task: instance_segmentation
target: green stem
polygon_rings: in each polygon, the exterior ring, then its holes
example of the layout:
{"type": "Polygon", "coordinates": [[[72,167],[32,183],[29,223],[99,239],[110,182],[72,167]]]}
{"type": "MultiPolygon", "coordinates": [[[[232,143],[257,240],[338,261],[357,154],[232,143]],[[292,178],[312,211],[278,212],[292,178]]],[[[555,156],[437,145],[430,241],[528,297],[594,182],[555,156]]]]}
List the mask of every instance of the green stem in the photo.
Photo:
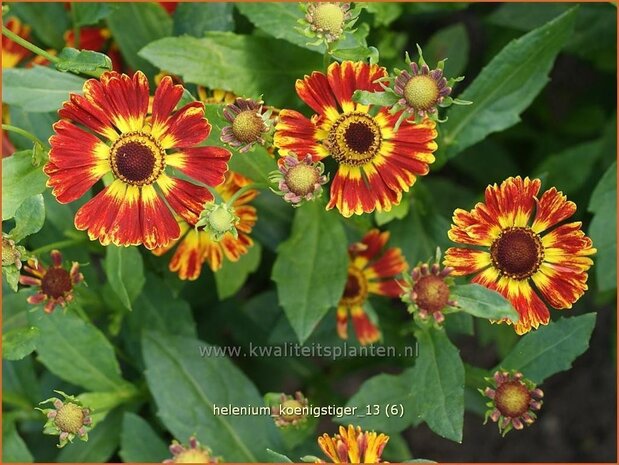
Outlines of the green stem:
{"type": "Polygon", "coordinates": [[[58,63],[60,59],[26,40],[14,33],[3,24],[2,27],[2,34],[16,43],[36,54],[46,59],[52,63],[58,63]]]}
{"type": "Polygon", "coordinates": [[[20,135],[29,139],[35,143],[41,145],[39,146],[45,147],[45,144],[39,139],[37,137],[21,128],[6,124],[2,124],[2,130],[6,131],[10,131],[20,135]]]}
{"type": "Polygon", "coordinates": [[[323,60],[324,67],[326,73],[328,70],[328,68],[331,62],[331,44],[328,42],[326,42],[326,48],[323,60]]]}
{"type": "Polygon", "coordinates": [[[72,246],[81,244],[87,242],[87,238],[82,238],[78,239],[72,239],[61,241],[55,242],[41,247],[30,252],[33,255],[38,255],[55,249],[59,249],[72,246]]]}
{"type": "Polygon", "coordinates": [[[232,206],[236,200],[249,190],[253,189],[257,189],[261,188],[266,187],[264,184],[256,183],[252,183],[242,187],[236,192],[234,194],[226,203],[228,206],[232,206]]]}

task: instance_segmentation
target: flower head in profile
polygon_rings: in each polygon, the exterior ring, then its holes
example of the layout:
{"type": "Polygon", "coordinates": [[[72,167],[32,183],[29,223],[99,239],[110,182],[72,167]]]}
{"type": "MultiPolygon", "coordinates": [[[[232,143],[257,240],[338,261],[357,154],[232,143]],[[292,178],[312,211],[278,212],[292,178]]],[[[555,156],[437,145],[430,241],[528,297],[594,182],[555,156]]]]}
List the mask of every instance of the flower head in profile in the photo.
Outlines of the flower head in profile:
{"type": "Polygon", "coordinates": [[[286,202],[290,203],[293,207],[297,207],[301,205],[306,201],[311,201],[321,196],[322,192],[322,186],[328,182],[328,176],[324,174],[324,164],[320,162],[313,162],[311,154],[307,154],[305,158],[300,160],[296,155],[292,154],[278,159],[278,170],[269,174],[269,181],[278,185],[277,189],[271,188],[274,193],[283,197],[286,202]]]}
{"type": "MultiPolygon", "coordinates": [[[[7,37],[3,35],[2,38],[2,68],[15,68],[25,59],[31,55],[31,52],[7,37]]],[[[4,25],[13,33],[24,39],[29,40],[30,36],[30,27],[24,24],[15,16],[9,17],[4,25]]]]}
{"type": "Polygon", "coordinates": [[[484,425],[489,419],[498,424],[499,432],[504,436],[512,429],[520,430],[532,424],[537,417],[535,412],[541,409],[544,392],[531,381],[524,378],[522,374],[514,370],[510,372],[501,370],[495,372],[494,377],[485,379],[492,385],[478,392],[491,400],[486,404],[489,409],[486,413],[484,425]]]}
{"type": "Polygon", "coordinates": [[[330,65],[326,75],[317,71],[295,83],[298,96],[317,113],[309,119],[295,110],[284,110],[280,112],[273,142],[283,156],[295,153],[302,160],[310,153],[314,162],[331,156],[338,166],[330,188],[330,199],[326,209],[336,208],[344,217],[376,211],[390,211],[393,206],[399,204],[403,195],[415,182],[417,177],[429,173],[429,165],[435,161],[433,153],[437,149],[435,122],[428,120],[418,124],[403,124],[396,132],[395,127],[401,114],[390,114],[387,108],[376,109],[353,101],[352,96],[356,90],[381,91],[381,84],[376,81],[387,76],[385,68],[361,62],[344,61],[330,65]]]}
{"type": "Polygon", "coordinates": [[[226,204],[208,204],[204,212],[203,218],[207,216],[211,221],[208,228],[201,226],[196,227],[199,220],[198,215],[190,222],[180,219],[181,235],[180,239],[171,243],[166,247],[161,247],[152,251],[156,255],[162,255],[178,244],[170,260],[169,269],[179,275],[180,279],[187,280],[196,280],[200,275],[204,263],[208,264],[212,271],[218,271],[222,267],[224,258],[235,263],[254,245],[250,235],[257,220],[257,211],[250,203],[258,194],[258,190],[246,188],[252,181],[234,172],[227,172],[225,183],[214,189],[226,204]],[[233,222],[233,229],[222,231],[227,226],[233,222]],[[211,218],[215,205],[219,211],[211,218]],[[213,228],[213,224],[219,228],[219,233],[213,228]]]}
{"type": "Polygon", "coordinates": [[[452,270],[451,268],[441,268],[439,264],[441,254],[437,253],[437,261],[433,264],[423,263],[415,267],[409,275],[405,275],[404,280],[402,300],[407,303],[409,312],[414,314],[416,318],[425,321],[431,318],[433,322],[440,325],[445,320],[444,311],[450,307],[456,307],[458,303],[450,297],[453,279],[449,276],[452,270]]]}
{"type": "Polygon", "coordinates": [[[169,76],[164,77],[157,88],[149,112],[149,84],[145,75],[138,71],[132,76],[107,71],[100,78],[86,81],[83,96],[72,94],[59,111],[62,120],[54,124],[55,135],[50,138],[49,161],[43,169],[49,177],[48,184],[59,203],[70,203],[81,197],[102,177],[109,174],[113,181],[79,209],[75,217],[75,226],[80,230],[86,230],[91,240],[98,240],[104,245],[112,244],[123,246],[143,244],[148,249],[165,246],[181,234],[174,213],[187,221],[194,221],[205,203],[214,200],[207,186],[217,186],[223,182],[231,152],[222,148],[197,145],[209,135],[211,127],[204,115],[204,105],[195,101],[175,110],[184,88],[174,84],[169,76]],[[173,168],[183,174],[183,178],[172,175],[168,168],[173,168]]]}
{"type": "Polygon", "coordinates": [[[294,397],[283,393],[281,394],[278,405],[271,405],[271,414],[276,425],[281,428],[286,428],[292,426],[298,426],[307,421],[307,415],[303,413],[303,409],[308,407],[308,399],[304,397],[302,393],[297,391],[294,397]]]}
{"type": "Polygon", "coordinates": [[[62,400],[55,397],[40,402],[40,406],[47,403],[52,403],[54,408],[39,409],[47,418],[43,433],[46,434],[59,436],[59,442],[58,447],[62,448],[68,443],[72,442],[76,437],[83,441],[88,441],[88,433],[92,428],[92,421],[90,417],[91,409],[85,407],[80,400],[73,396],[68,395],[61,391],[53,391],[63,396],[62,400]]]}
{"type": "Polygon", "coordinates": [[[232,104],[237,98],[235,94],[231,92],[220,89],[214,89],[212,90],[198,85],[197,90],[198,99],[202,102],[207,105],[216,104],[232,104]]]}
{"type": "Polygon", "coordinates": [[[84,277],[79,270],[79,264],[73,261],[69,270],[64,267],[62,254],[57,250],[53,250],[50,255],[52,260],[52,266],[48,267],[43,266],[38,260],[33,259],[29,259],[27,263],[23,268],[24,274],[21,275],[19,279],[20,284],[33,287],[37,289],[36,293],[28,297],[27,301],[31,304],[36,305],[44,304],[44,311],[51,314],[57,305],[64,307],[73,300],[74,296],[73,291],[75,286],[83,281],[84,277]]]}
{"type": "Polygon", "coordinates": [[[352,11],[350,3],[334,2],[309,2],[301,5],[305,12],[304,18],[299,21],[303,28],[303,33],[310,38],[316,38],[316,45],[322,42],[331,43],[340,39],[346,30],[351,30],[359,14],[352,11]]]}
{"type": "Polygon", "coordinates": [[[398,276],[409,268],[399,248],[385,248],[389,237],[389,232],[380,232],[377,228],[368,232],[359,243],[352,244],[349,248],[349,255],[350,259],[347,279],[343,295],[337,307],[337,327],[338,335],[343,339],[347,339],[348,318],[350,313],[357,338],[362,345],[374,343],[380,339],[380,332],[376,324],[372,321],[364,308],[370,294],[385,296],[394,298],[399,297],[402,291],[398,276]]]}
{"type": "Polygon", "coordinates": [[[169,447],[170,453],[174,456],[170,459],[166,459],[163,463],[217,463],[221,462],[221,457],[214,457],[210,448],[201,445],[195,436],[191,436],[187,445],[181,444],[175,439],[169,447]]]}
{"type": "Polygon", "coordinates": [[[263,145],[265,142],[264,135],[269,131],[271,122],[270,121],[271,112],[264,109],[264,102],[251,99],[236,98],[234,102],[229,104],[224,107],[223,114],[225,118],[230,124],[222,129],[220,140],[233,148],[239,148],[239,152],[243,153],[248,151],[257,143],[263,145]]]}
{"type": "MultiPolygon", "coordinates": [[[[381,457],[385,447],[389,440],[389,436],[381,433],[362,431],[361,427],[350,425],[347,427],[339,426],[339,433],[331,436],[325,433],[318,438],[318,443],[321,449],[333,463],[378,463],[382,462],[381,457]]],[[[325,463],[319,460],[316,462],[325,463]]]]}
{"type": "MultiPolygon", "coordinates": [[[[451,248],[446,251],[444,265],[453,268],[453,276],[476,274],[472,281],[497,291],[510,301],[521,317],[514,325],[516,333],[520,335],[549,322],[550,315],[546,304],[533,288],[532,282],[548,304],[557,309],[570,308],[587,290],[587,271],[593,263],[590,255],[597,253],[591,241],[581,230],[581,221],[558,225],[576,212],[576,205],[554,187],[546,191],[538,197],[541,180],[517,177],[507,179],[499,185],[490,185],[485,190],[485,203],[479,203],[469,212],[458,208],[454,213],[453,224],[448,234],[452,241],[477,248],[451,248]]],[[[506,319],[507,324],[512,324],[511,320],[506,319]]]]}

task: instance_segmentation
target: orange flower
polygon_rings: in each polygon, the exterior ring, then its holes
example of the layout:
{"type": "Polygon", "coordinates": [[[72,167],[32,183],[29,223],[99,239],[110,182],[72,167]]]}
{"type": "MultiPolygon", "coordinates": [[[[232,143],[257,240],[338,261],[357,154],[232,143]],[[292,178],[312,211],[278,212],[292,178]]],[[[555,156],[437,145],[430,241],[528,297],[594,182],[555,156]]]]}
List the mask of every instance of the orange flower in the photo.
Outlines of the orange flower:
{"type": "Polygon", "coordinates": [[[472,281],[499,292],[511,302],[520,315],[519,321],[514,324],[516,333],[523,334],[540,325],[548,324],[550,317],[548,308],[531,286],[531,280],[550,305],[558,309],[570,308],[587,290],[587,272],[593,262],[589,256],[597,252],[591,241],[581,230],[581,221],[555,226],[575,214],[576,205],[553,187],[538,197],[541,180],[517,177],[506,179],[499,187],[495,184],[487,187],[485,193],[485,203],[479,203],[469,212],[459,209],[454,212],[453,224],[448,234],[451,240],[458,243],[487,248],[450,248],[445,254],[444,265],[454,269],[453,275],[477,274],[472,281]],[[530,223],[535,209],[535,215],[530,223]]]}
{"type": "Polygon", "coordinates": [[[348,429],[340,425],[339,433],[332,437],[325,433],[317,439],[320,447],[333,463],[380,463],[384,448],[389,440],[389,436],[382,433],[370,432],[362,431],[360,427],[355,427],[349,424],[348,429]]]}

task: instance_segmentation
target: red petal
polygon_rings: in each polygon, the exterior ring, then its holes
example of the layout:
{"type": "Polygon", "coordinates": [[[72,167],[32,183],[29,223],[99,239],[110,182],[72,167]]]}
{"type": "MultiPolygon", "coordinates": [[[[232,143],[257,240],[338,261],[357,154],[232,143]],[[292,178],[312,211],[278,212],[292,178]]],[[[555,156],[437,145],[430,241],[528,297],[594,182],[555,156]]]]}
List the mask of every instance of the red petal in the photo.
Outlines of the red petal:
{"type": "Polygon", "coordinates": [[[156,138],[165,131],[167,127],[167,122],[168,118],[182,97],[183,89],[182,85],[174,85],[171,76],[164,76],[157,88],[153,99],[152,114],[152,133],[156,138]]]}
{"type": "Polygon", "coordinates": [[[140,202],[142,210],[141,221],[141,226],[143,237],[143,244],[148,249],[153,249],[159,247],[165,246],[172,241],[179,238],[180,234],[180,227],[170,211],[163,201],[155,191],[151,185],[142,187],[140,202]]]}
{"type": "Polygon", "coordinates": [[[535,204],[535,197],[539,190],[541,183],[539,179],[530,180],[527,176],[524,180],[519,176],[515,178],[511,177],[502,182],[500,186],[495,184],[487,187],[485,193],[485,203],[491,216],[496,217],[499,224],[504,228],[516,226],[521,227],[527,226],[535,204]]]}
{"type": "Polygon", "coordinates": [[[175,212],[191,225],[195,225],[197,223],[200,213],[203,209],[205,203],[213,200],[213,196],[207,188],[195,185],[179,178],[174,178],[163,175],[157,181],[163,192],[165,198],[175,212]]]}
{"type": "Polygon", "coordinates": [[[567,200],[566,196],[561,193],[563,192],[559,192],[553,187],[544,193],[537,203],[537,209],[535,219],[533,223],[532,228],[535,232],[539,233],[572,216],[576,211],[576,205],[572,202],[567,200]]]}
{"type": "Polygon", "coordinates": [[[161,145],[165,149],[176,147],[182,148],[187,147],[191,147],[201,142],[209,136],[211,126],[204,116],[204,105],[200,102],[193,102],[186,105],[174,113],[168,120],[167,127],[160,140],[161,145]]]}
{"type": "Polygon", "coordinates": [[[351,310],[351,315],[354,329],[358,340],[361,345],[365,345],[377,342],[380,338],[380,330],[372,323],[367,315],[361,307],[353,307],[351,310]]]}
{"type": "MultiPolygon", "coordinates": [[[[386,69],[375,64],[370,65],[364,62],[357,62],[345,61],[340,64],[336,62],[330,65],[327,72],[328,79],[332,90],[340,105],[352,103],[352,95],[357,90],[378,91],[382,90],[380,84],[374,81],[387,75],[386,69]]],[[[353,108],[346,108],[345,111],[351,111],[353,108]]]]}
{"type": "Polygon", "coordinates": [[[187,280],[196,280],[200,275],[203,263],[204,246],[202,243],[200,236],[208,233],[198,232],[191,228],[185,236],[180,242],[170,262],[170,270],[178,273],[180,279],[187,280]]]}
{"type": "Polygon", "coordinates": [[[314,71],[311,76],[307,76],[302,80],[296,80],[296,91],[300,98],[314,110],[318,113],[323,115],[330,109],[337,111],[337,102],[330,87],[327,77],[321,72],[314,71]]]}
{"type": "Polygon", "coordinates": [[[308,153],[312,155],[313,160],[317,161],[323,158],[326,154],[326,150],[318,144],[316,136],[317,128],[313,123],[299,112],[292,110],[281,110],[274,137],[274,145],[278,147],[281,155],[287,155],[291,152],[295,153],[299,159],[303,159],[308,153]]]}
{"type": "Polygon", "coordinates": [[[480,250],[464,248],[450,248],[445,252],[444,263],[445,267],[451,267],[454,269],[453,274],[458,276],[476,273],[484,269],[491,264],[490,256],[488,252],[480,250]]]}
{"type": "Polygon", "coordinates": [[[166,163],[178,169],[188,176],[196,180],[211,186],[218,186],[224,182],[224,176],[228,169],[228,164],[231,154],[228,150],[222,148],[205,146],[203,147],[186,148],[181,151],[167,156],[166,163]]]}

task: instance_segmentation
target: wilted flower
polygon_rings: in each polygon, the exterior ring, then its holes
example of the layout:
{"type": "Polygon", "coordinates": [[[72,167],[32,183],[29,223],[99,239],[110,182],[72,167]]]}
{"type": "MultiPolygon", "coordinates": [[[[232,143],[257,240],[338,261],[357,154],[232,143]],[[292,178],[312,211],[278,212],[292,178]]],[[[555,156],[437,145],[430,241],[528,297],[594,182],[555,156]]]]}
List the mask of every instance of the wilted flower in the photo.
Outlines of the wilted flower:
{"type": "Polygon", "coordinates": [[[90,417],[91,410],[83,406],[80,400],[73,396],[68,395],[61,391],[53,391],[63,396],[63,400],[53,397],[44,401],[40,402],[40,405],[52,402],[54,408],[42,409],[37,407],[48,419],[45,424],[43,434],[59,435],[59,448],[63,447],[77,437],[83,441],[88,441],[88,433],[92,428],[92,421],[90,417]]]}
{"type": "Polygon", "coordinates": [[[271,111],[264,111],[263,102],[250,99],[236,98],[234,102],[225,106],[223,110],[224,117],[232,124],[223,128],[221,132],[221,141],[235,148],[242,147],[238,150],[243,153],[251,149],[255,143],[264,144],[265,142],[263,136],[269,129],[271,111]]]}
{"type": "Polygon", "coordinates": [[[171,459],[164,460],[164,463],[219,463],[221,458],[212,456],[212,452],[210,448],[201,445],[197,440],[195,436],[190,436],[187,447],[176,440],[173,441],[169,448],[170,452],[174,455],[171,459]]]}
{"type": "MultiPolygon", "coordinates": [[[[389,440],[389,436],[381,433],[362,431],[360,426],[348,425],[348,429],[340,425],[339,432],[332,437],[325,433],[317,439],[320,447],[333,463],[378,463],[382,462],[381,458],[384,448],[389,440]]],[[[318,459],[317,462],[323,462],[318,459]]]]}
{"type": "Polygon", "coordinates": [[[310,201],[319,197],[322,193],[322,186],[328,182],[328,176],[324,175],[324,164],[320,162],[312,162],[312,158],[311,154],[307,154],[305,158],[300,161],[294,153],[290,155],[280,158],[278,162],[279,167],[277,171],[273,171],[269,176],[270,182],[277,183],[278,189],[270,189],[278,195],[283,196],[284,200],[290,203],[295,207],[299,206],[305,201],[310,201]]]}
{"type": "Polygon", "coordinates": [[[24,251],[23,247],[17,246],[15,242],[9,238],[2,236],[2,267],[14,265],[18,270],[21,269],[22,265],[21,259],[24,251]]]}
{"type": "Polygon", "coordinates": [[[44,267],[40,262],[34,259],[29,259],[27,263],[24,267],[25,274],[20,276],[19,281],[22,285],[38,287],[38,292],[27,299],[28,303],[35,305],[41,304],[45,302],[44,309],[45,313],[52,313],[57,304],[64,307],[74,299],[73,291],[74,286],[83,281],[84,277],[79,271],[79,264],[73,261],[70,270],[64,269],[62,254],[57,250],[53,250],[50,254],[52,261],[52,266],[48,268],[44,267]]]}
{"type": "Polygon", "coordinates": [[[282,393],[280,399],[279,404],[271,406],[271,413],[276,425],[279,427],[297,426],[307,420],[307,416],[302,413],[302,409],[308,406],[308,401],[301,392],[297,391],[294,397],[282,393]]]}
{"type": "Polygon", "coordinates": [[[300,23],[305,25],[304,34],[309,37],[318,38],[318,44],[323,40],[329,43],[333,42],[341,38],[345,30],[352,27],[356,19],[356,15],[354,15],[350,9],[350,3],[327,2],[310,2],[302,6],[305,8],[305,15],[304,20],[299,20],[300,23]]]}
{"type": "Polygon", "coordinates": [[[511,372],[500,370],[495,372],[493,378],[486,378],[492,386],[478,391],[491,400],[486,404],[489,408],[485,416],[485,424],[489,418],[494,422],[498,423],[499,432],[504,436],[513,428],[518,430],[523,429],[524,425],[530,426],[537,417],[535,411],[540,410],[542,405],[543,391],[537,387],[532,381],[523,378],[522,373],[512,370],[511,372]]]}

